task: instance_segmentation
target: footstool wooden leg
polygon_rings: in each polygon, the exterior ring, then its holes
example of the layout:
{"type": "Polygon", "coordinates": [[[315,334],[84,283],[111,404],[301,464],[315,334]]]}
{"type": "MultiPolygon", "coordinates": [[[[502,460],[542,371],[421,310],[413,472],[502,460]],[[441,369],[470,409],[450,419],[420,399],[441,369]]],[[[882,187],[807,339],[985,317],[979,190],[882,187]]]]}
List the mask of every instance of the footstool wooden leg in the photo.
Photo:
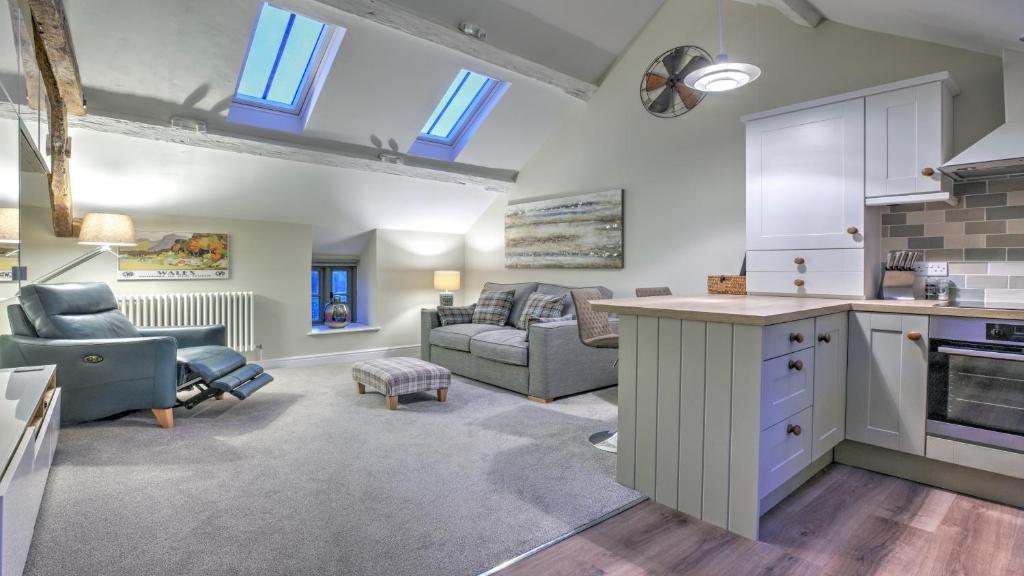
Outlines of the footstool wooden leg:
{"type": "Polygon", "coordinates": [[[396,410],[398,406],[398,396],[387,396],[387,404],[389,410],[396,410]]]}
{"type": "Polygon", "coordinates": [[[357,383],[357,388],[358,394],[365,394],[366,392],[365,385],[361,383],[357,383]]]}
{"type": "Polygon", "coordinates": [[[439,403],[440,402],[446,402],[447,398],[448,389],[446,388],[441,388],[437,390],[437,395],[439,403]]]}

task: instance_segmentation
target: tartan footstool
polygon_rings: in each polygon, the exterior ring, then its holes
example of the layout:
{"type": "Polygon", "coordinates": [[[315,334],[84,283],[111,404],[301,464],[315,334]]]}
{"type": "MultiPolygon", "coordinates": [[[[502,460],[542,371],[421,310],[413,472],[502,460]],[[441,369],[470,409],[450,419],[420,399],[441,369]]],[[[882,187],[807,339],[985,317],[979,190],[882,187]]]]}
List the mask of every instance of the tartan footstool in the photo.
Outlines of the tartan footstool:
{"type": "Polygon", "coordinates": [[[389,410],[397,409],[398,396],[418,392],[437,390],[438,401],[445,403],[452,373],[445,368],[417,358],[405,357],[396,357],[371,360],[353,364],[352,376],[356,383],[359,394],[365,394],[367,387],[386,395],[389,410]]]}

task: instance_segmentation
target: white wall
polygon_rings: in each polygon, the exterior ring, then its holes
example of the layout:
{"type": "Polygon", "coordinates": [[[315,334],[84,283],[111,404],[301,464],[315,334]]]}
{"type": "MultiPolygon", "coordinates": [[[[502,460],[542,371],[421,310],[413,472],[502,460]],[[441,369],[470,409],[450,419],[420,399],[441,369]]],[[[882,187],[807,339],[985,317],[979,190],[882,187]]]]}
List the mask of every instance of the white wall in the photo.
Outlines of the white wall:
{"type": "Polygon", "coordinates": [[[541,280],[564,284],[609,286],[620,296],[630,294],[636,286],[668,285],[677,293],[704,293],[707,274],[738,273],[744,250],[744,129],[739,117],[743,114],[948,69],[964,88],[955,102],[955,148],[961,150],[1002,122],[1001,68],[999,58],[826,22],[815,29],[799,28],[773,9],[726,2],[726,49],[734,59],[754,62],[763,68],[763,76],[750,86],[734,92],[709,96],[695,110],[677,119],[657,119],[643,110],[638,94],[642,75],[653,58],[676,45],[692,43],[717,52],[716,1],[669,0],[614,68],[586,108],[569,116],[521,171],[513,199],[622,187],[625,191],[626,268],[621,271],[505,270],[503,246],[503,211],[508,198],[498,198],[467,234],[467,291],[474,292],[486,281],[541,280]]]}

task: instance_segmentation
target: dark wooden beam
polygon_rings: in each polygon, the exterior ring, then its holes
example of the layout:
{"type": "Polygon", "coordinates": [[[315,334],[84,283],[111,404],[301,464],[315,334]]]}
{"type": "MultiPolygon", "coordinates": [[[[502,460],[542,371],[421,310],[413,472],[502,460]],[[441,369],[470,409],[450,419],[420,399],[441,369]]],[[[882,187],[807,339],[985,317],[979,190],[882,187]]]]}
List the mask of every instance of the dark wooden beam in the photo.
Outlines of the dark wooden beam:
{"type": "Polygon", "coordinates": [[[86,105],[76,58],[62,0],[27,0],[30,9],[34,32],[41,39],[42,49],[39,48],[40,42],[36,42],[38,60],[40,56],[39,52],[45,52],[58,93],[68,114],[78,116],[86,114],[86,105]]]}

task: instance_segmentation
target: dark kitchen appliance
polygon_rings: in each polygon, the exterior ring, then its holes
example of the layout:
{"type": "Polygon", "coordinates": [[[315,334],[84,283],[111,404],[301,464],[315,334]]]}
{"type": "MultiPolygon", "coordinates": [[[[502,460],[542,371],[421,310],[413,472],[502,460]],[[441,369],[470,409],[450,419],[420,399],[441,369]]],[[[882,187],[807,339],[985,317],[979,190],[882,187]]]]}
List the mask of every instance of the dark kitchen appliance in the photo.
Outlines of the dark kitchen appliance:
{"type": "Polygon", "coordinates": [[[930,322],[930,339],[927,402],[928,416],[926,431],[930,435],[998,448],[1024,452],[1024,321],[934,316],[930,322]]]}

